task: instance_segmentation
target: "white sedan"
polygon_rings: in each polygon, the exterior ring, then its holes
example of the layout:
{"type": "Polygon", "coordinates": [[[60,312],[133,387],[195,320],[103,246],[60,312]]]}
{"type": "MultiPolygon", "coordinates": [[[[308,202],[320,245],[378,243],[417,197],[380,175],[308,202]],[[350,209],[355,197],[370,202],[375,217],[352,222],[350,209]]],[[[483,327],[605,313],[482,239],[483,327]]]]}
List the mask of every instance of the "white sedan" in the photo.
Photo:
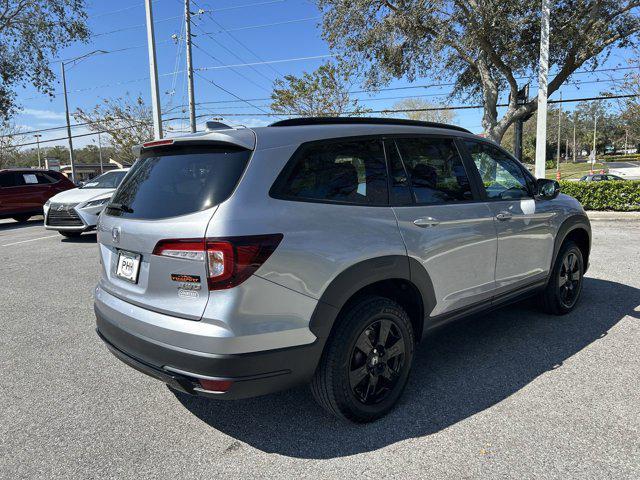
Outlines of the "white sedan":
{"type": "Polygon", "coordinates": [[[89,181],[80,187],[62,192],[50,198],[44,205],[45,229],[56,230],[65,237],[77,237],[83,232],[94,229],[97,223],[98,217],[129,169],[119,169],[107,172],[89,181]]]}

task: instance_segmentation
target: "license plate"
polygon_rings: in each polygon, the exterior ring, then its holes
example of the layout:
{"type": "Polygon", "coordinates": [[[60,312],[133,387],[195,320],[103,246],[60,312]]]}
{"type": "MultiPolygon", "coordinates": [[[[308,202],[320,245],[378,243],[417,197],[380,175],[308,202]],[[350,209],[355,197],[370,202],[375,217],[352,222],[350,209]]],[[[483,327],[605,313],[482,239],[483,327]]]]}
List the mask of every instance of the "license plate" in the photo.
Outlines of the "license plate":
{"type": "Polygon", "coordinates": [[[118,260],[116,272],[116,276],[132,283],[137,283],[140,264],[141,256],[140,254],[120,250],[118,256],[118,260]]]}

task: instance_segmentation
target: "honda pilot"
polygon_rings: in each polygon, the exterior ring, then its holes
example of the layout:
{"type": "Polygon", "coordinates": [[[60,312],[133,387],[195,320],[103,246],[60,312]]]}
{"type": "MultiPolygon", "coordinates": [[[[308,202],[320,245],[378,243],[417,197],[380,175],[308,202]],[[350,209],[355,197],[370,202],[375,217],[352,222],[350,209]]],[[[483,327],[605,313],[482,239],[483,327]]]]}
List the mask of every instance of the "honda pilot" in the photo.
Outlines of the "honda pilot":
{"type": "Polygon", "coordinates": [[[561,315],[575,309],[589,261],[591,226],[579,202],[560,192],[556,181],[534,178],[523,165],[497,145],[460,127],[416,121],[368,118],[305,118],[280,121],[263,128],[233,128],[214,123],[204,132],[146,143],[140,149],[140,156],[101,214],[97,228],[102,274],[94,293],[98,335],[118,359],[184,393],[218,399],[236,399],[261,395],[309,382],[316,401],[331,414],[356,422],[369,422],[386,414],[396,404],[408,380],[417,345],[431,331],[461,317],[536,295],[544,312],[561,315]]]}

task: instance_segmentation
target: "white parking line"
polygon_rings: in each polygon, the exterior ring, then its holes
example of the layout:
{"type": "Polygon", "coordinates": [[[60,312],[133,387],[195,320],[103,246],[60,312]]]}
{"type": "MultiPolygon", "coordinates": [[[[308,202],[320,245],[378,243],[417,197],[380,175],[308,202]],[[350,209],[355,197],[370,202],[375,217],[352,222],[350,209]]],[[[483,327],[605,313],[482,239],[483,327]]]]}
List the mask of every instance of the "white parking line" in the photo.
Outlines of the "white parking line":
{"type": "Polygon", "coordinates": [[[6,244],[0,245],[0,247],[6,247],[24,243],[40,240],[50,238],[56,237],[59,235],[49,235],[47,236],[41,237],[25,240],[10,243],[6,244]]]}

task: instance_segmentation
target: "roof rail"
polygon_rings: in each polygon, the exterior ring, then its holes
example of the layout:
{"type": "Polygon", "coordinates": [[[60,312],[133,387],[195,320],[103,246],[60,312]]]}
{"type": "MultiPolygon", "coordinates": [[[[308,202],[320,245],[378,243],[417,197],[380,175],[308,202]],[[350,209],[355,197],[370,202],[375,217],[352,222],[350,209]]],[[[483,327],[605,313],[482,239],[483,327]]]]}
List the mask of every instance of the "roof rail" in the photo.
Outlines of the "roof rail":
{"type": "Polygon", "coordinates": [[[300,118],[292,118],[278,121],[269,125],[269,127],[299,126],[316,125],[343,124],[367,124],[390,125],[397,125],[416,126],[447,129],[459,131],[467,133],[473,133],[463,127],[435,122],[420,121],[416,120],[391,118],[373,117],[304,117],[300,118]]]}

